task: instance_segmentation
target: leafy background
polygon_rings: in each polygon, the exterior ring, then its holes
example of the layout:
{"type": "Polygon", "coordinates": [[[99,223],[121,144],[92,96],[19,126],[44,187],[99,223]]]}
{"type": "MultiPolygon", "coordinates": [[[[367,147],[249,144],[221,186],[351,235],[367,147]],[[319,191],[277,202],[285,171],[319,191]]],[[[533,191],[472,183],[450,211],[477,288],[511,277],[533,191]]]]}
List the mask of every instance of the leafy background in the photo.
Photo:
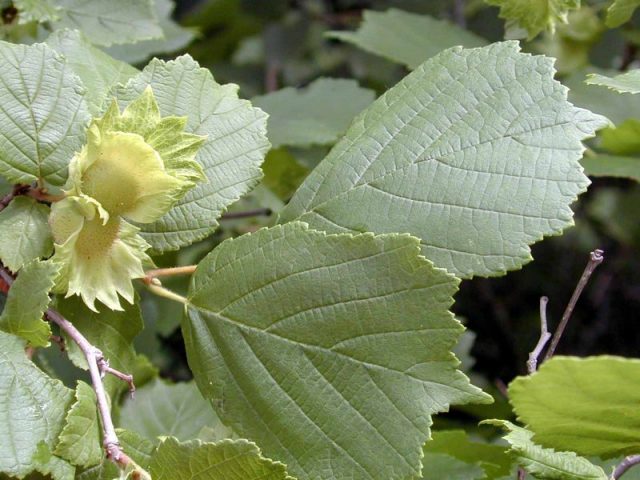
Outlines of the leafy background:
{"type": "MultiPolygon", "coordinates": [[[[153,55],[169,60],[185,51],[214,74],[217,84],[238,83],[240,96],[269,113],[268,133],[273,146],[263,166],[265,176],[251,193],[229,207],[230,212],[266,207],[274,213],[247,219],[223,220],[212,235],[179,252],[170,251],[154,258],[159,267],[194,264],[223,240],[278,223],[276,217],[298,186],[346,130],[355,115],[424,60],[451,45],[477,46],[504,39],[506,12],[479,0],[209,0],[172,2],[159,0],[155,7],[165,39],[154,38],[156,25],[138,24],[136,38],[124,38],[125,43],[111,44],[112,34],[98,28],[83,52],[64,51],[79,69],[89,52],[99,58],[102,50],[141,69],[153,55]],[[386,21],[398,26],[408,37],[392,37],[378,30],[386,21]],[[435,31],[425,44],[416,41],[411,32],[435,31]],[[324,76],[341,80],[317,80],[324,76]],[[431,17],[413,17],[410,12],[431,17]],[[354,33],[362,20],[365,26],[354,33]]],[[[621,25],[606,16],[607,1],[592,0],[568,15],[568,24],[558,24],[553,36],[531,23],[522,33],[506,21],[506,35],[524,37],[522,50],[557,57],[558,78],[571,88],[570,99],[577,104],[607,116],[620,128],[602,133],[592,143],[585,164],[595,174],[606,154],[621,163],[619,178],[592,176],[592,185],[574,206],[576,226],[531,248],[534,261],[502,278],[476,278],[462,282],[453,310],[469,329],[456,350],[473,382],[496,395],[495,405],[461,407],[435,418],[437,428],[471,429],[492,438],[498,430],[487,427],[475,430],[477,420],[508,417],[511,411],[497,391],[524,371],[526,358],[539,333],[538,298],[548,294],[551,327],[556,324],[592,249],[600,247],[607,258],[585,291],[558,352],[580,356],[603,354],[637,356],[640,332],[631,320],[640,308],[640,225],[637,220],[640,188],[634,179],[640,178],[638,133],[640,99],[582,83],[587,75],[637,67],[639,17],[621,25]]],[[[126,439],[139,446],[163,433],[182,439],[218,440],[221,430],[213,427],[195,431],[188,426],[199,423],[215,426],[219,420],[197,402],[202,401],[193,382],[172,386],[157,380],[144,386],[145,372],[151,377],[149,365],[140,365],[133,351],[109,350],[108,344],[104,352],[123,361],[122,368],[135,369],[140,382],[139,403],[125,403],[119,412],[118,426],[136,430],[143,438],[126,439]],[[159,397],[164,403],[154,404],[155,418],[148,418],[145,404],[159,397]]],[[[135,340],[136,352],[146,355],[166,380],[190,381],[184,342],[179,328],[182,306],[140,291],[145,327],[139,321],[121,330],[135,340]]],[[[81,369],[70,369],[65,359],[54,349],[37,350],[35,360],[44,369],[53,371],[72,389],[77,378],[86,379],[81,369]]],[[[452,445],[470,442],[462,433],[436,435],[424,452],[430,462],[450,462],[452,445]]],[[[499,462],[475,465],[460,451],[454,457],[460,460],[459,478],[479,478],[488,471],[494,479],[509,473],[499,462]]],[[[11,10],[5,1],[0,30],[5,39],[27,38],[41,39],[41,27],[18,26],[7,20],[11,10]]],[[[105,78],[122,81],[138,73],[134,68],[98,63],[106,70],[93,79],[90,72],[75,71],[86,83],[91,77],[97,90],[105,78]]],[[[80,386],[76,392],[55,385],[70,402],[75,392],[79,410],[91,392],[80,386]]],[[[506,437],[516,452],[530,439],[513,429],[506,437]]],[[[68,33],[60,29],[47,42],[55,48],[65,49],[68,33]]],[[[166,286],[186,296],[187,280],[178,278],[165,281],[166,286]]],[[[272,470],[273,479],[283,477],[277,466],[255,466],[272,470]]],[[[63,313],[78,308],[69,301],[58,306],[63,313]]],[[[52,25],[69,26],[71,18],[52,20],[52,25]]],[[[51,244],[29,246],[45,252],[51,244]]],[[[102,345],[106,338],[96,334],[95,342],[102,345]]],[[[97,107],[87,98],[89,112],[97,107]]],[[[83,3],[67,0],[67,7],[83,3]]],[[[123,388],[114,381],[108,388],[123,388]]],[[[197,447],[182,446],[184,453],[197,447]]]]}

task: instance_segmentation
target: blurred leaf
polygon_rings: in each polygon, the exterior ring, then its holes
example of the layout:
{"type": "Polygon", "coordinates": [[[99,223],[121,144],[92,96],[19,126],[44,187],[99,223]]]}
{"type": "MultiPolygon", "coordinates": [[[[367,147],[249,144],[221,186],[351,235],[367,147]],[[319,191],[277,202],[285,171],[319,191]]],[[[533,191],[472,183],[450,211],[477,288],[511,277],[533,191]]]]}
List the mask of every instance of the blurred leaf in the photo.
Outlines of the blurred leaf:
{"type": "Polygon", "coordinates": [[[51,255],[53,251],[53,240],[48,221],[50,210],[46,205],[39,203],[34,199],[26,196],[20,196],[13,199],[9,205],[0,212],[0,258],[6,267],[15,272],[21,269],[24,265],[33,260],[51,255]]]}
{"type": "Polygon", "coordinates": [[[637,187],[629,191],[622,192],[617,189],[599,189],[595,191],[593,196],[588,205],[588,210],[591,217],[599,221],[604,227],[605,233],[624,245],[635,247],[640,244],[640,222],[638,222],[638,205],[640,205],[640,188],[637,187]]]}
{"type": "Polygon", "coordinates": [[[421,238],[422,253],[437,265],[462,278],[499,275],[518,268],[531,260],[529,245],[548,235],[557,235],[574,222],[570,205],[589,183],[579,163],[584,148],[581,142],[606,124],[606,119],[571,105],[566,98],[566,89],[553,80],[552,59],[520,53],[517,42],[504,42],[477,49],[450,49],[429,60],[388,91],[356,118],[345,136],[310,174],[281,214],[279,222],[299,220],[326,232],[406,232],[421,238]]]}
{"type": "Polygon", "coordinates": [[[506,19],[506,28],[516,25],[527,30],[529,40],[538,35],[541,31],[546,30],[554,32],[557,23],[565,23],[569,12],[580,7],[580,0],[485,0],[490,5],[500,7],[500,18],[506,19]]]}
{"type": "Polygon", "coordinates": [[[480,480],[486,478],[485,472],[477,465],[467,463],[447,454],[441,453],[433,453],[425,452],[422,462],[423,466],[422,475],[418,478],[421,480],[480,480]]]}
{"type": "Polygon", "coordinates": [[[2,62],[0,76],[4,89],[0,114],[0,137],[2,141],[0,152],[0,174],[12,182],[29,184],[41,178],[55,185],[61,185],[66,179],[68,161],[84,144],[86,123],[89,119],[85,98],[86,91],[80,80],[65,64],[62,57],[45,44],[17,45],[0,42],[0,58],[2,62]]]}
{"type": "Polygon", "coordinates": [[[172,20],[172,14],[176,4],[171,0],[154,0],[154,5],[156,17],[163,34],[163,38],[152,40],[145,40],[123,45],[114,45],[105,50],[112,56],[123,61],[134,64],[140,63],[155,55],[173,53],[182,50],[190,44],[196,36],[195,29],[191,29],[185,28],[172,20]]]}
{"type": "Polygon", "coordinates": [[[630,20],[635,10],[640,4],[640,0],[614,0],[607,11],[606,23],[609,28],[615,28],[630,20]]]}
{"type": "Polygon", "coordinates": [[[200,389],[226,424],[240,435],[255,439],[269,456],[286,462],[292,474],[315,478],[400,479],[419,473],[422,445],[428,437],[432,414],[446,410],[451,403],[487,402],[490,398],[467,382],[450,350],[463,329],[448,311],[458,281],[419,255],[418,240],[407,235],[330,235],[309,229],[297,222],[258,231],[220,244],[200,264],[192,279],[187,316],[182,324],[189,363],[200,389]],[[331,454],[332,470],[326,470],[325,458],[331,454]]]}
{"type": "Polygon", "coordinates": [[[640,69],[635,69],[614,77],[610,77],[599,74],[591,74],[587,76],[585,83],[591,85],[603,86],[619,93],[628,93],[635,94],[640,93],[640,69]]]}
{"type": "Polygon", "coordinates": [[[259,480],[286,480],[291,478],[287,476],[285,465],[275,462],[263,457],[256,445],[246,440],[227,440],[214,444],[195,441],[180,443],[174,438],[170,437],[162,442],[154,453],[151,461],[150,470],[154,480],[259,480]]]}
{"type": "Polygon", "coordinates": [[[24,342],[17,337],[6,333],[0,332],[0,383],[0,457],[0,471],[15,476],[21,477],[35,469],[33,458],[37,453],[40,442],[44,442],[46,448],[52,446],[63,427],[65,413],[71,402],[73,393],[59,381],[49,378],[28,359],[24,351],[24,342]]]}
{"type": "MultiPolygon", "coordinates": [[[[569,87],[569,100],[577,106],[591,110],[591,111],[605,116],[617,125],[630,118],[638,117],[640,110],[640,96],[621,95],[608,89],[600,88],[594,85],[589,85],[585,83],[585,76],[593,70],[587,71],[578,71],[563,80],[563,84],[569,87]]],[[[603,73],[609,71],[599,70],[603,73]]]]}
{"type": "Polygon", "coordinates": [[[252,106],[250,102],[238,98],[236,85],[218,85],[208,70],[201,68],[190,56],[186,55],[168,62],[155,59],[136,77],[130,80],[126,87],[117,88],[116,94],[122,105],[126,105],[141,94],[147,85],[151,85],[163,115],[188,116],[186,131],[208,137],[195,158],[204,168],[207,179],[196,186],[164,216],[156,222],[142,225],[142,234],[157,253],[178,249],[210,235],[218,225],[218,219],[224,210],[255,186],[262,175],[260,166],[270,146],[266,136],[266,114],[261,110],[252,106]]]}
{"type": "Polygon", "coordinates": [[[231,433],[220,421],[210,405],[202,396],[193,382],[169,384],[159,380],[155,381],[136,391],[135,399],[128,399],[121,408],[119,425],[123,428],[134,431],[155,443],[159,437],[171,436],[183,441],[196,438],[203,427],[209,427],[221,431],[231,433]]]}
{"type": "Polygon", "coordinates": [[[268,123],[268,137],[274,148],[284,145],[303,147],[304,146],[332,144],[347,130],[354,117],[373,102],[375,95],[373,91],[359,87],[357,81],[340,79],[320,78],[304,89],[287,88],[252,99],[252,103],[269,114],[268,123]]]}
{"type": "Polygon", "coordinates": [[[86,100],[92,115],[96,116],[102,113],[102,107],[109,92],[117,83],[124,83],[130,78],[138,74],[138,70],[123,62],[116,60],[90,44],[83,37],[81,33],[75,30],[68,30],[64,29],[52,33],[46,41],[49,46],[65,57],[66,63],[80,78],[87,89],[86,100]]]}
{"type": "Polygon", "coordinates": [[[0,328],[4,331],[21,337],[29,342],[34,347],[48,347],[51,334],[49,323],[43,320],[43,315],[50,303],[49,292],[53,287],[58,271],[58,266],[49,262],[41,262],[36,260],[28,264],[23,268],[11,287],[4,308],[0,317],[0,328]]]}
{"type": "Polygon", "coordinates": [[[104,455],[101,443],[102,435],[96,407],[96,397],[92,387],[85,383],[80,381],[77,385],[75,393],[75,402],[67,413],[65,425],[61,433],[54,453],[75,465],[89,467],[100,463],[104,455]]]}
{"type": "Polygon", "coordinates": [[[425,460],[423,460],[424,470],[431,470],[431,466],[427,461],[427,454],[446,454],[458,460],[481,468],[486,476],[481,478],[496,478],[510,473],[512,461],[506,453],[506,447],[499,445],[494,445],[472,441],[464,431],[460,430],[447,430],[433,432],[433,438],[424,445],[425,460]]]}
{"type": "Polygon", "coordinates": [[[26,24],[33,21],[41,23],[55,21],[59,19],[59,8],[50,0],[13,0],[14,7],[19,11],[18,18],[19,24],[26,24]]]}
{"type": "Polygon", "coordinates": [[[60,21],[55,24],[55,28],[67,28],[80,30],[92,43],[103,46],[108,46],[115,44],[127,43],[162,37],[163,33],[155,17],[152,0],[55,0],[60,7],[60,21]]]}
{"type": "Polygon", "coordinates": [[[581,455],[593,455],[607,458],[640,452],[640,437],[636,434],[640,429],[640,410],[636,407],[640,402],[640,360],[610,356],[602,356],[582,358],[557,356],[545,362],[535,374],[525,377],[518,377],[509,385],[509,398],[519,419],[525,423],[528,429],[534,432],[534,441],[544,447],[573,451],[581,455]]]}
{"type": "Polygon", "coordinates": [[[612,153],[619,155],[632,155],[640,152],[640,120],[632,119],[628,119],[621,124],[614,128],[607,128],[601,132],[601,147],[612,153]]]}
{"type": "Polygon", "coordinates": [[[616,156],[603,154],[586,155],[581,161],[587,175],[597,177],[616,177],[629,178],[640,182],[640,158],[616,156]]]}
{"type": "Polygon", "coordinates": [[[479,47],[489,43],[484,39],[447,21],[436,19],[428,16],[415,14],[396,9],[390,9],[385,12],[380,12],[365,10],[362,24],[356,32],[345,32],[339,31],[329,32],[327,36],[353,44],[369,52],[406,65],[413,70],[426,60],[443,50],[458,45],[466,47],[479,47]]]}
{"type": "Polygon", "coordinates": [[[272,150],[268,153],[262,168],[264,173],[263,184],[278,196],[281,200],[288,200],[298,188],[310,171],[295,160],[295,159],[285,148],[272,150]]]}
{"type": "Polygon", "coordinates": [[[601,468],[593,464],[586,459],[578,456],[572,452],[557,452],[552,449],[539,446],[532,441],[533,432],[517,426],[510,422],[503,420],[487,420],[481,423],[498,426],[508,431],[504,438],[512,445],[509,451],[517,461],[528,473],[535,475],[538,480],[605,480],[609,478],[601,468]]]}

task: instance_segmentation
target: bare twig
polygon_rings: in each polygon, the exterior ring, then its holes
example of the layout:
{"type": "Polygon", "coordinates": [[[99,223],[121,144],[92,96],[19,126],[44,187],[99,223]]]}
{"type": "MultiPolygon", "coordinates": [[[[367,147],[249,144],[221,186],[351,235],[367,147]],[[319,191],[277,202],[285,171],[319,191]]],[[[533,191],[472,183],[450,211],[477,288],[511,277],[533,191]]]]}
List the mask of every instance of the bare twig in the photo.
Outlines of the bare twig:
{"type": "Polygon", "coordinates": [[[102,352],[91,344],[74,325],[54,309],[49,308],[46,313],[46,317],[52,322],[56,324],[76,343],[83,353],[86,359],[89,369],[94,391],[96,395],[98,409],[101,420],[103,432],[103,444],[107,457],[121,468],[126,468],[132,461],[124,452],[120,446],[115,430],[111,416],[111,411],[102,379],[103,375],[99,366],[99,362],[105,360],[102,352]]]}
{"type": "Polygon", "coordinates": [[[561,321],[552,338],[551,343],[544,357],[545,361],[552,357],[572,314],[576,304],[581,294],[595,269],[604,261],[603,250],[597,249],[590,253],[590,257],[588,262],[568,304],[563,314],[561,321]]]}
{"type": "Polygon", "coordinates": [[[453,19],[456,24],[462,28],[466,28],[465,5],[465,0],[453,0],[453,19]]]}
{"type": "Polygon", "coordinates": [[[127,383],[129,387],[129,393],[133,399],[136,388],[133,379],[133,375],[124,373],[110,367],[108,360],[107,360],[102,356],[97,359],[97,364],[103,379],[106,374],[110,374],[119,379],[127,383]]]}
{"type": "Polygon", "coordinates": [[[186,305],[188,302],[187,298],[184,297],[162,286],[161,282],[157,278],[153,278],[151,282],[146,284],[148,290],[157,295],[186,305]]]}
{"type": "MultiPolygon", "coordinates": [[[[134,389],[132,377],[112,369],[108,365],[101,351],[92,345],[73,324],[54,309],[50,308],[45,313],[46,318],[57,325],[63,331],[76,343],[83,353],[88,365],[93,387],[96,397],[97,405],[101,420],[103,432],[103,444],[107,458],[123,469],[132,464],[132,460],[126,455],[120,446],[111,417],[111,413],[107,396],[102,379],[105,373],[110,373],[126,381],[134,389]]],[[[0,262],[0,279],[10,287],[15,279],[6,268],[0,262]]]]}
{"type": "Polygon", "coordinates": [[[198,266],[196,265],[188,265],[186,266],[154,269],[146,272],[146,276],[142,280],[148,285],[152,283],[154,278],[166,276],[187,275],[193,274],[198,266]]]}
{"type": "Polygon", "coordinates": [[[522,467],[518,467],[517,474],[517,480],[524,480],[526,477],[527,473],[522,467]]]}
{"type": "Polygon", "coordinates": [[[617,480],[632,467],[636,465],[640,464],[640,455],[630,455],[623,459],[616,467],[609,480],[617,480]]]}
{"type": "Polygon", "coordinates": [[[229,212],[222,215],[221,218],[223,220],[227,220],[245,218],[257,216],[269,216],[272,214],[272,210],[268,208],[259,208],[259,209],[237,212],[229,212]]]}
{"type": "Polygon", "coordinates": [[[534,373],[537,369],[538,360],[544,348],[551,337],[548,327],[546,309],[548,302],[548,297],[544,296],[540,298],[540,313],[541,331],[539,339],[534,349],[530,352],[527,364],[527,369],[529,374],[534,373]]]}

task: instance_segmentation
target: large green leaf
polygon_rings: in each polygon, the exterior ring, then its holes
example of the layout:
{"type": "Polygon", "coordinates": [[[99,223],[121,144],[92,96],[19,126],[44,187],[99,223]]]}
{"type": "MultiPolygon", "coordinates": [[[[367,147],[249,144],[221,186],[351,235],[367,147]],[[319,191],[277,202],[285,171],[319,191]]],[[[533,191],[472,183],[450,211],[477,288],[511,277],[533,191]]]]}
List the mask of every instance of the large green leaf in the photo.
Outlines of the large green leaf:
{"type": "Polygon", "coordinates": [[[21,477],[34,469],[35,463],[33,459],[41,442],[46,446],[52,446],[63,426],[65,413],[72,399],[73,392],[67,388],[58,380],[51,379],[35,366],[26,356],[24,350],[24,342],[12,335],[0,331],[0,426],[0,471],[13,476],[21,477]]]}
{"type": "Polygon", "coordinates": [[[163,116],[175,115],[188,117],[186,130],[192,133],[209,136],[195,159],[203,166],[207,179],[192,190],[170,211],[156,223],[142,225],[142,234],[156,251],[174,250],[206,237],[215,230],[218,224],[217,220],[224,210],[246,193],[258,182],[261,176],[260,166],[269,148],[269,143],[266,137],[266,115],[260,109],[252,107],[249,101],[238,99],[236,85],[230,84],[222,86],[216,83],[209,71],[200,67],[190,56],[186,55],[172,61],[166,62],[154,59],[139,76],[133,78],[126,86],[117,90],[117,97],[125,104],[137,98],[147,85],[151,85],[163,116]]]}
{"type": "Polygon", "coordinates": [[[162,38],[163,34],[155,15],[152,0],[84,0],[56,0],[60,8],[60,21],[54,25],[58,28],[64,28],[77,29],[83,32],[92,43],[104,46],[115,44],[129,43],[149,39],[162,38]]]}
{"type": "Polygon", "coordinates": [[[428,461],[428,455],[445,454],[467,464],[479,467],[485,474],[482,478],[494,479],[509,474],[512,462],[503,446],[483,443],[472,441],[464,431],[458,430],[438,431],[433,433],[433,438],[425,444],[423,450],[425,455],[423,476],[425,471],[430,469],[431,465],[428,461]]]}
{"type": "Polygon", "coordinates": [[[547,29],[553,32],[557,22],[566,23],[569,11],[580,7],[580,0],[485,0],[488,4],[500,7],[500,17],[507,21],[507,29],[517,26],[526,30],[530,39],[536,36],[542,31],[547,29]]]}
{"type": "MultiPolygon", "coordinates": [[[[133,347],[133,341],[135,337],[143,328],[143,322],[138,304],[132,305],[123,302],[124,311],[113,311],[107,309],[100,313],[90,310],[79,297],[75,296],[65,299],[59,299],[57,306],[59,311],[94,345],[100,349],[111,367],[128,374],[133,374],[137,365],[137,357],[133,347]]],[[[86,361],[83,354],[73,341],[67,340],[68,356],[78,368],[87,369],[86,361]]],[[[125,389],[126,383],[108,374],[104,380],[107,391],[113,395],[125,389]]]]}
{"type": "Polygon", "coordinates": [[[26,265],[12,285],[5,305],[0,316],[0,330],[22,337],[35,347],[48,347],[51,333],[50,325],[42,319],[45,312],[50,302],[49,291],[53,288],[59,267],[49,262],[34,261],[26,265]]]}
{"type": "Polygon", "coordinates": [[[85,100],[85,89],[79,79],[56,52],[44,44],[37,44],[29,46],[0,42],[0,58],[2,65],[0,72],[0,82],[3,92],[0,113],[0,173],[13,183],[31,183],[40,178],[57,185],[63,184],[67,174],[67,165],[72,156],[84,143],[85,136],[84,132],[89,116],[85,100]]]}
{"type": "Polygon", "coordinates": [[[607,11],[606,23],[608,27],[612,28],[617,27],[630,20],[634,12],[640,5],[640,0],[614,0],[607,11]]]}
{"type": "Polygon", "coordinates": [[[526,471],[536,476],[540,480],[608,480],[608,477],[602,468],[593,464],[585,458],[577,456],[574,452],[557,452],[552,449],[539,446],[532,441],[533,432],[503,420],[488,420],[481,423],[499,426],[508,431],[504,437],[512,447],[509,451],[526,471]]]}
{"type": "Polygon", "coordinates": [[[588,75],[587,79],[585,83],[592,85],[604,86],[619,93],[628,93],[635,94],[640,93],[640,69],[635,69],[613,77],[609,77],[598,73],[588,75]]]}
{"type": "Polygon", "coordinates": [[[79,381],[76,388],[75,395],[76,400],[67,414],[65,425],[61,433],[54,452],[61,457],[78,466],[91,466],[99,464],[105,455],[101,445],[102,434],[98,417],[96,405],[96,397],[92,388],[86,383],[79,381]]]}
{"type": "Polygon", "coordinates": [[[127,400],[120,413],[120,426],[138,433],[146,438],[155,442],[161,437],[171,436],[183,441],[197,438],[203,427],[207,427],[219,430],[224,428],[217,416],[208,403],[202,396],[193,382],[186,383],[170,384],[157,380],[136,391],[135,399],[127,400]]]}
{"type": "Polygon", "coordinates": [[[152,40],[145,40],[129,44],[117,45],[113,45],[106,50],[111,56],[129,63],[135,64],[143,62],[155,54],[166,54],[175,52],[184,49],[196,37],[196,32],[181,26],[172,20],[172,14],[175,6],[173,0],[154,0],[155,13],[160,27],[163,33],[163,38],[152,40]]]}
{"type": "Polygon", "coordinates": [[[351,43],[366,51],[406,65],[413,70],[427,59],[448,48],[459,45],[467,47],[476,47],[485,45],[489,42],[484,39],[447,21],[439,20],[429,16],[411,13],[396,9],[390,9],[385,12],[380,12],[364,10],[363,22],[356,32],[333,31],[328,33],[329,37],[351,43]]]}
{"type": "Polygon", "coordinates": [[[302,478],[333,479],[396,479],[419,474],[423,442],[428,438],[432,415],[447,410],[451,403],[485,402],[491,398],[472,386],[456,367],[458,363],[450,350],[464,329],[448,310],[459,281],[420,256],[418,240],[407,235],[327,235],[295,222],[225,241],[200,263],[190,286],[188,313],[183,325],[188,358],[198,386],[226,424],[239,434],[257,442],[269,457],[285,462],[291,473],[302,478]]]}
{"type": "Polygon", "coordinates": [[[586,174],[590,176],[601,177],[616,177],[629,178],[640,182],[640,158],[617,156],[601,154],[584,156],[581,162],[586,174]]]}
{"type": "Polygon", "coordinates": [[[51,210],[46,206],[29,197],[20,196],[14,199],[5,209],[0,212],[0,258],[6,267],[16,272],[29,262],[38,258],[50,256],[53,251],[53,241],[48,219],[51,210]]]}
{"type": "Polygon", "coordinates": [[[154,480],[282,480],[291,479],[287,476],[285,465],[275,462],[263,457],[256,445],[245,440],[227,440],[217,443],[202,443],[198,441],[180,443],[174,438],[169,438],[160,444],[154,453],[151,461],[150,470],[154,480]]]}
{"type": "MultiPolygon", "coordinates": [[[[39,442],[36,453],[32,459],[35,471],[43,474],[48,478],[55,480],[74,480],[75,476],[75,467],[63,459],[52,454],[48,445],[44,442],[39,442]]],[[[32,478],[33,474],[30,474],[28,478],[32,478]]]]}
{"type": "Polygon", "coordinates": [[[92,114],[97,117],[102,112],[102,108],[108,93],[117,83],[123,83],[140,72],[126,63],[116,60],[86,41],[79,31],[63,29],[52,33],[47,39],[47,44],[52,48],[64,56],[67,64],[80,78],[87,89],[86,99],[92,114]]]}
{"type": "Polygon", "coordinates": [[[609,356],[583,358],[567,357],[555,357],[544,363],[535,375],[517,378],[509,385],[509,398],[519,419],[535,434],[534,441],[540,445],[557,449],[574,451],[581,455],[592,455],[607,458],[640,452],[640,411],[638,407],[640,400],[640,360],[609,356]]]}
{"type": "Polygon", "coordinates": [[[280,221],[301,220],[318,229],[330,232],[408,232],[422,239],[422,253],[437,265],[465,278],[475,275],[496,275],[519,267],[531,259],[529,245],[547,235],[557,234],[573,223],[570,205],[589,183],[578,162],[584,149],[580,141],[607,123],[604,118],[574,107],[566,101],[567,90],[554,80],[552,59],[519,53],[517,42],[504,42],[477,49],[450,49],[429,60],[381,97],[357,118],[345,136],[305,181],[281,215],[280,221]]]}
{"type": "Polygon", "coordinates": [[[359,87],[357,81],[344,79],[319,78],[304,89],[285,88],[275,92],[253,98],[252,103],[269,114],[268,123],[268,137],[274,148],[284,145],[304,147],[314,145],[325,145],[334,143],[347,129],[354,117],[375,99],[374,91],[359,87]]]}

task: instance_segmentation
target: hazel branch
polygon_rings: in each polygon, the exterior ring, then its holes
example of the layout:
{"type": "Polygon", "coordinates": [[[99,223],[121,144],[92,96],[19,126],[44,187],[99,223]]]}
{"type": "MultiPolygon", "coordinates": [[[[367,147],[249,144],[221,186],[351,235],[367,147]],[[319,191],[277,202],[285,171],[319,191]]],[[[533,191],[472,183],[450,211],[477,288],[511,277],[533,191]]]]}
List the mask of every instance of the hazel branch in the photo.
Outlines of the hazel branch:
{"type": "Polygon", "coordinates": [[[567,306],[563,314],[561,321],[552,338],[551,343],[544,357],[545,361],[551,358],[555,351],[565,329],[568,323],[578,300],[595,269],[604,261],[603,250],[597,249],[590,253],[590,257],[588,262],[567,306]]]}
{"type": "Polygon", "coordinates": [[[189,265],[187,266],[173,267],[167,268],[163,268],[150,270],[146,272],[146,276],[143,278],[143,282],[148,285],[152,284],[154,279],[160,277],[167,276],[186,275],[190,275],[194,273],[198,265],[189,265]]]}
{"type": "Polygon", "coordinates": [[[269,216],[273,213],[271,209],[267,208],[261,208],[257,209],[237,212],[232,212],[224,213],[221,217],[222,220],[226,220],[246,218],[257,216],[269,216]]]}
{"type": "Polygon", "coordinates": [[[630,455],[623,459],[616,467],[609,480],[616,480],[625,474],[628,470],[636,465],[640,464],[640,455],[630,455]]]}
{"type": "MultiPolygon", "coordinates": [[[[102,379],[107,372],[126,381],[133,389],[133,376],[127,375],[110,368],[102,352],[91,344],[73,324],[54,309],[50,308],[45,313],[47,320],[54,323],[76,343],[82,352],[87,362],[92,383],[96,398],[97,407],[101,420],[103,435],[103,444],[107,457],[122,469],[124,469],[133,463],[120,446],[111,415],[109,403],[102,379]]],[[[0,279],[9,289],[14,280],[14,276],[0,262],[0,279]]]]}
{"type": "Polygon", "coordinates": [[[527,364],[527,369],[529,374],[534,373],[537,369],[538,360],[544,348],[552,336],[548,330],[548,328],[546,308],[548,303],[548,297],[544,296],[540,298],[540,313],[541,331],[539,339],[534,349],[530,352],[527,364]]]}

